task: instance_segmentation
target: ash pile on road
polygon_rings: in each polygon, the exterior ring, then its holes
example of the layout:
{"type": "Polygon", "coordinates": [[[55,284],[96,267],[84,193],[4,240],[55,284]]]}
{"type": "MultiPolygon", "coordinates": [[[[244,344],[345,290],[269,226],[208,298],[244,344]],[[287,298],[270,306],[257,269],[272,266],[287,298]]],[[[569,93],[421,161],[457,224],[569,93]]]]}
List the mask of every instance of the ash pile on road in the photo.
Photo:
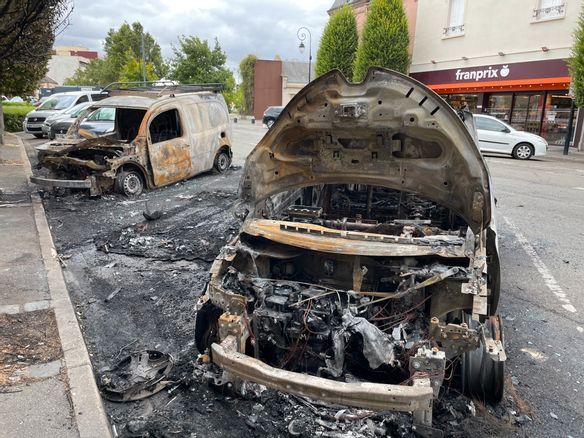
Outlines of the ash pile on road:
{"type": "Polygon", "coordinates": [[[226,206],[235,204],[236,196],[234,192],[217,191],[215,192],[201,192],[187,197],[187,203],[166,212],[157,211],[144,213],[148,216],[157,215],[159,219],[142,222],[95,238],[95,243],[101,251],[133,256],[144,257],[157,260],[199,260],[211,263],[222,247],[235,236],[241,223],[229,211],[226,206]]]}

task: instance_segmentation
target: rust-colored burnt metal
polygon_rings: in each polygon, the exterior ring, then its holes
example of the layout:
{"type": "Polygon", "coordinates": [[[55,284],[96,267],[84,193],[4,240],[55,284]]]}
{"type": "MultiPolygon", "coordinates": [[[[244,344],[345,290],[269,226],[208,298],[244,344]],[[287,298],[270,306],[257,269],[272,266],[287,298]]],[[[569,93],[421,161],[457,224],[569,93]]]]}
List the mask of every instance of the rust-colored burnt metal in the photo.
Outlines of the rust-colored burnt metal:
{"type": "Polygon", "coordinates": [[[223,172],[227,166],[217,167],[217,156],[224,155],[223,163],[231,160],[231,128],[227,108],[221,95],[208,91],[181,93],[179,89],[176,94],[154,93],[150,90],[132,89],[100,101],[91,107],[89,112],[104,107],[116,108],[115,132],[100,137],[80,127],[79,119],[73,124],[66,138],[57,140],[38,147],[39,164],[50,169],[52,173],[50,178],[33,177],[32,182],[49,187],[89,188],[92,195],[98,194],[115,186],[128,196],[137,193],[126,193],[126,186],[139,184],[148,188],[160,187],[187,179],[214,168],[223,172]],[[126,184],[126,177],[132,184],[126,184]]]}

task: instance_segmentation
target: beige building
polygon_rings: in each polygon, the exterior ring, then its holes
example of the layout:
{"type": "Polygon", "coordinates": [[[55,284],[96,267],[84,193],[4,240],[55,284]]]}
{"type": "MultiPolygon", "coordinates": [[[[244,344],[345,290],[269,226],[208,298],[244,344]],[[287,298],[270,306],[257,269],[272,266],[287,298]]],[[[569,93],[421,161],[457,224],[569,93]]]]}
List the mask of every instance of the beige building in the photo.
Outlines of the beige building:
{"type": "Polygon", "coordinates": [[[79,46],[55,46],[53,49],[53,53],[49,61],[47,76],[53,80],[58,85],[63,85],[64,80],[74,75],[78,68],[82,68],[88,64],[92,59],[96,59],[98,55],[96,51],[92,51],[87,48],[79,46]]]}
{"type": "Polygon", "coordinates": [[[464,105],[477,112],[490,114],[503,120],[516,128],[543,136],[551,144],[564,144],[570,117],[579,122],[572,138],[580,138],[581,118],[573,108],[568,94],[571,78],[565,61],[569,58],[578,16],[582,6],[581,0],[438,0],[418,1],[413,53],[410,71],[412,76],[429,86],[442,95],[455,107],[464,105]]]}

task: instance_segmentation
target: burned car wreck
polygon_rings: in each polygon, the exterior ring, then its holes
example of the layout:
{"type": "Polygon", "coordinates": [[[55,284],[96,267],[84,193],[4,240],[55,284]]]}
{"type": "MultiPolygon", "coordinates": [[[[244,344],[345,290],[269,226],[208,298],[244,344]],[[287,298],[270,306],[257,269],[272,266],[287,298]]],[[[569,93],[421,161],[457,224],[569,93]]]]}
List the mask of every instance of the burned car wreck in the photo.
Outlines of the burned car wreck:
{"type": "Polygon", "coordinates": [[[479,151],[470,116],[464,123],[440,97],[415,80],[392,71],[378,68],[370,70],[364,82],[350,85],[337,70],[321,77],[304,88],[285,108],[281,117],[248,157],[240,185],[241,206],[245,216],[239,236],[221,250],[211,269],[211,279],[197,306],[196,345],[222,373],[219,380],[237,385],[246,380],[296,395],[374,410],[411,412],[418,434],[439,437],[440,431],[432,428],[432,405],[445,379],[458,373],[465,392],[497,402],[502,397],[505,354],[500,317],[496,315],[500,284],[498,250],[489,173],[479,151]]]}
{"type": "Polygon", "coordinates": [[[49,177],[31,176],[31,182],[46,187],[89,189],[91,196],[98,195],[113,188],[126,196],[138,196],[145,188],[152,189],[181,181],[212,169],[222,173],[229,168],[232,156],[231,143],[231,128],[228,111],[223,96],[219,94],[220,84],[166,85],[157,82],[150,85],[128,87],[126,83],[110,84],[103,93],[107,97],[90,106],[88,120],[99,111],[115,114],[113,125],[104,135],[98,136],[82,127],[83,118],[79,118],[70,128],[65,138],[55,140],[37,147],[39,166],[47,168],[50,173],[49,177]]]}

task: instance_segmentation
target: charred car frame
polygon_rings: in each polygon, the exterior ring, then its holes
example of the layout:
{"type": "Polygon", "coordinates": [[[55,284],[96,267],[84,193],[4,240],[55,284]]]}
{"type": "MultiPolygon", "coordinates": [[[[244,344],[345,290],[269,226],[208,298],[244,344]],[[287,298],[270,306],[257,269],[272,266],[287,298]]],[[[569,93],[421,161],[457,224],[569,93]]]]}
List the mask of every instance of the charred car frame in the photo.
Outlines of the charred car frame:
{"type": "Polygon", "coordinates": [[[241,207],[245,216],[239,236],[223,249],[211,268],[211,280],[197,306],[196,344],[222,372],[219,380],[237,385],[247,380],[292,394],[370,409],[412,412],[415,429],[424,436],[440,436],[440,431],[432,428],[432,406],[443,382],[457,366],[466,392],[497,401],[503,394],[503,366],[505,359],[501,322],[496,313],[500,286],[498,249],[489,174],[478,148],[471,116],[464,122],[438,95],[411,78],[389,70],[371,69],[363,83],[351,84],[336,70],[307,85],[285,108],[280,118],[248,157],[240,185],[241,207]]]}
{"type": "Polygon", "coordinates": [[[220,172],[227,170],[231,162],[231,127],[227,108],[217,84],[154,86],[114,88],[106,90],[108,97],[91,106],[88,111],[98,111],[103,108],[115,108],[114,132],[98,137],[80,128],[81,118],[71,126],[66,137],[37,147],[39,166],[48,168],[51,173],[50,178],[32,177],[31,181],[41,186],[89,189],[91,195],[98,195],[112,188],[128,196],[139,195],[145,187],[150,189],[178,182],[214,168],[220,172]]]}

